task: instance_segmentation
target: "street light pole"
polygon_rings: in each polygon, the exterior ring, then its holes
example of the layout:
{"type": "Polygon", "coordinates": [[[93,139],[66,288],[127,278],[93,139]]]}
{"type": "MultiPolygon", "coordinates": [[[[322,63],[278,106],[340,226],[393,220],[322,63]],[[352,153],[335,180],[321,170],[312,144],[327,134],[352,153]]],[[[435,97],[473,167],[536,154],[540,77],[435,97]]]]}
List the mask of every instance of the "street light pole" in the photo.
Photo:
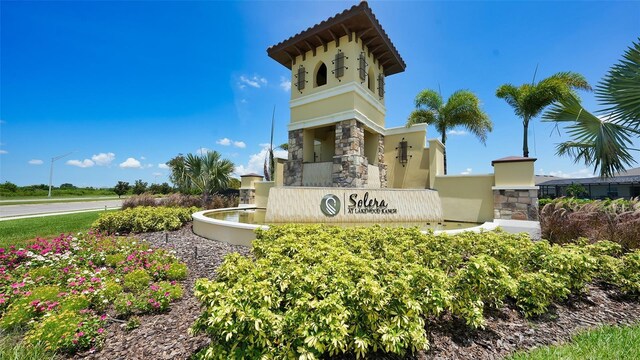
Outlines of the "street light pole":
{"type": "Polygon", "coordinates": [[[52,186],[53,170],[53,166],[54,162],[69,155],[73,153],[74,152],[69,152],[69,153],[62,155],[61,155],[54,157],[51,158],[50,173],[49,181],[49,185],[48,198],[51,198],[52,192],[52,186]]]}

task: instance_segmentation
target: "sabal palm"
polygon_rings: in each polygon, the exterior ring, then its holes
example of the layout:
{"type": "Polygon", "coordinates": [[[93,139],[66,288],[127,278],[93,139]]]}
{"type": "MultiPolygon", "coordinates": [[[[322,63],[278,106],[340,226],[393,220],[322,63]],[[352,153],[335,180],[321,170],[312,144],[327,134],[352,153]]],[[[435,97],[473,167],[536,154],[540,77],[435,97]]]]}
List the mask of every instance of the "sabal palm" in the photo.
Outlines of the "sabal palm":
{"type": "Polygon", "coordinates": [[[571,123],[567,128],[568,133],[572,136],[573,140],[561,143],[557,147],[557,155],[567,155],[573,158],[575,162],[582,162],[588,166],[594,165],[594,172],[599,172],[600,177],[610,177],[636,161],[629,151],[632,144],[632,137],[640,136],[640,42],[632,45],[625,54],[622,61],[611,68],[608,74],[596,87],[596,96],[606,107],[599,112],[601,117],[594,115],[583,108],[577,98],[573,97],[561,101],[544,114],[543,119],[550,121],[571,123]]]}
{"type": "MultiPolygon", "coordinates": [[[[487,134],[492,131],[493,125],[487,114],[482,111],[478,97],[472,92],[465,90],[459,90],[453,93],[448,99],[446,103],[444,103],[442,96],[434,90],[428,89],[422,91],[416,96],[415,103],[416,109],[410,115],[406,125],[409,126],[416,124],[423,123],[434,126],[441,135],[441,142],[446,146],[447,132],[452,129],[459,126],[464,128],[478,137],[483,144],[486,144],[487,134]]],[[[444,161],[444,172],[447,173],[446,147],[445,146],[444,161]]]]}
{"type": "Polygon", "coordinates": [[[504,84],[499,87],[496,92],[496,96],[503,99],[513,108],[516,115],[522,118],[523,128],[523,157],[529,157],[528,142],[528,130],[529,122],[543,111],[548,106],[563,99],[573,97],[577,97],[575,90],[591,90],[591,87],[583,76],[579,74],[571,72],[559,72],[537,83],[524,84],[517,87],[511,84],[504,84]]]}
{"type": "Polygon", "coordinates": [[[218,151],[210,151],[202,155],[187,154],[184,160],[184,176],[188,178],[192,186],[196,187],[198,190],[202,191],[203,197],[203,201],[206,203],[214,193],[229,186],[231,175],[234,169],[234,164],[229,160],[223,159],[218,151]]]}

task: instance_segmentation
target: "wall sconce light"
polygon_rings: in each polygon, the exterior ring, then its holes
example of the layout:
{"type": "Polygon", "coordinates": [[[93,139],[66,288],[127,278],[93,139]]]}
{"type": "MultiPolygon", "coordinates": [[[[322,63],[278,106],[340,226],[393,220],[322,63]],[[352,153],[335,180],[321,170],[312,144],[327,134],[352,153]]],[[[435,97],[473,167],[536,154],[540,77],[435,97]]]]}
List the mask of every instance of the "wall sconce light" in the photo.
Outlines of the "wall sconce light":
{"type": "Polygon", "coordinates": [[[398,150],[398,154],[396,157],[402,165],[404,168],[408,161],[409,160],[407,159],[412,157],[412,155],[408,155],[408,149],[413,147],[412,146],[408,146],[408,142],[403,138],[400,142],[398,147],[396,147],[396,150],[398,150]]]}

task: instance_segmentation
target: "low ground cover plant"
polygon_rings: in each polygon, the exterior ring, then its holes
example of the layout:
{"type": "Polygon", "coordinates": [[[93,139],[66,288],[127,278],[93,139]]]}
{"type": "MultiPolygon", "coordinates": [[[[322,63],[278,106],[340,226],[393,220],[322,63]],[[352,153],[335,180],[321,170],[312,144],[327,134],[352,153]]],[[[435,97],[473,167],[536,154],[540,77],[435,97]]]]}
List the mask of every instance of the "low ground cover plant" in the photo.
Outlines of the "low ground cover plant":
{"type": "Polygon", "coordinates": [[[498,232],[446,236],[424,235],[417,229],[393,228],[343,228],[320,226],[285,225],[258,232],[251,258],[233,254],[226,258],[213,280],[201,279],[196,284],[195,293],[205,309],[193,327],[194,333],[206,333],[212,338],[211,345],[197,355],[202,359],[227,358],[286,358],[315,359],[349,352],[361,357],[376,351],[400,354],[428,348],[425,319],[448,313],[465,321],[471,327],[483,326],[485,307],[499,306],[509,300],[527,317],[544,313],[552,303],[584,291],[587,283],[594,281],[608,282],[631,294],[639,294],[640,252],[624,254],[620,245],[610,242],[592,244],[552,245],[546,241],[533,242],[525,235],[515,235],[498,232]]]}
{"type": "Polygon", "coordinates": [[[111,213],[103,213],[92,225],[93,229],[111,234],[118,233],[138,233],[154,231],[159,231],[176,230],[192,219],[191,215],[199,209],[194,207],[189,208],[171,207],[152,207],[142,206],[140,207],[129,208],[125,210],[111,213]]]}
{"type": "Polygon", "coordinates": [[[568,243],[582,237],[587,238],[592,242],[604,239],[618,243],[626,249],[640,249],[640,202],[638,198],[630,200],[619,199],[615,200],[582,200],[570,198],[559,198],[552,201],[540,209],[540,222],[543,237],[554,243],[568,243]]]}
{"type": "Polygon", "coordinates": [[[183,279],[186,275],[186,265],[180,263],[174,255],[164,250],[151,248],[145,243],[132,238],[104,236],[88,233],[75,236],[61,236],[51,240],[39,239],[25,248],[0,248],[0,331],[24,333],[24,342],[29,346],[43,346],[47,351],[71,353],[97,346],[106,335],[105,326],[109,315],[125,317],[134,314],[168,310],[171,302],[182,297],[182,288],[174,281],[183,279]]]}

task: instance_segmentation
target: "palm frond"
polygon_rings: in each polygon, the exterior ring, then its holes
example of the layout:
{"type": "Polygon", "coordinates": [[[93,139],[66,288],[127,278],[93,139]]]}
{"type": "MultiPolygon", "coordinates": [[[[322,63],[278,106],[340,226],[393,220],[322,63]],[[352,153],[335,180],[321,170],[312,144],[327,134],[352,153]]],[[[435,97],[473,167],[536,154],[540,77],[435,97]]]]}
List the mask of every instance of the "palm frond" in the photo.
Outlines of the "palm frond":
{"type": "Polygon", "coordinates": [[[611,68],[608,73],[602,81],[596,88],[596,96],[606,107],[602,113],[610,113],[614,122],[635,128],[640,130],[640,38],[638,43],[634,42],[624,55],[622,60],[611,68]]]}
{"type": "Polygon", "coordinates": [[[511,84],[504,84],[499,87],[496,91],[496,97],[503,99],[513,108],[517,116],[522,117],[521,107],[520,102],[521,92],[519,88],[511,84]]]}
{"type": "Polygon", "coordinates": [[[594,166],[594,172],[599,172],[600,177],[611,177],[617,172],[622,171],[627,166],[632,165],[635,161],[629,151],[632,144],[632,140],[629,135],[634,130],[624,126],[600,119],[583,108],[575,97],[570,97],[559,102],[542,116],[546,121],[565,122],[571,123],[567,128],[568,134],[572,136],[573,140],[558,144],[556,150],[558,155],[572,157],[575,163],[582,162],[587,166],[594,166]]]}
{"type": "Polygon", "coordinates": [[[483,144],[486,144],[487,134],[493,130],[493,125],[487,114],[483,112],[480,106],[480,101],[474,93],[466,90],[459,90],[450,96],[444,108],[443,112],[445,115],[447,127],[452,128],[458,126],[462,126],[478,137],[483,144]]]}
{"type": "Polygon", "coordinates": [[[433,111],[429,110],[424,110],[420,109],[418,110],[414,110],[410,115],[405,126],[409,127],[416,124],[425,124],[432,125],[438,123],[438,117],[433,111]]]}
{"type": "Polygon", "coordinates": [[[428,110],[434,111],[435,112],[439,112],[443,105],[443,100],[440,94],[430,89],[425,89],[418,94],[415,99],[415,104],[416,108],[422,108],[428,110]]]}

